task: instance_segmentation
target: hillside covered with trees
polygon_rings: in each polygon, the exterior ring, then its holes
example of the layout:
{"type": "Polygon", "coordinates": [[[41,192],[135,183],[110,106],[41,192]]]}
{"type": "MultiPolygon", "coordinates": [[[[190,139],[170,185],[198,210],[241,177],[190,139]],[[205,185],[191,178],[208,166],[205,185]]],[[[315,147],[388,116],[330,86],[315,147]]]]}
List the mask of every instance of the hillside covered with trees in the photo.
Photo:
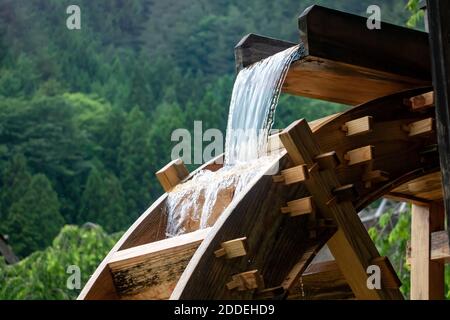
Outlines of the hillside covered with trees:
{"type": "MultiPolygon", "coordinates": [[[[258,0],[80,0],[76,1],[81,9],[81,30],[68,30],[66,26],[66,8],[74,1],[58,0],[0,0],[0,233],[7,235],[14,252],[23,260],[16,266],[6,266],[0,259],[0,282],[0,298],[73,298],[77,294],[67,291],[61,281],[67,277],[64,265],[83,264],[84,282],[118,237],[107,235],[124,231],[163,192],[153,174],[170,160],[171,149],[176,142],[169,141],[172,131],[178,128],[193,130],[194,120],[202,120],[204,129],[217,128],[225,132],[229,101],[234,78],[234,45],[247,33],[257,33],[286,40],[298,41],[297,16],[308,6],[315,3],[363,15],[371,1],[365,0],[282,0],[278,1],[258,0]],[[47,294],[45,290],[6,290],[21,281],[35,283],[56,289],[47,294]],[[98,224],[101,228],[93,230],[80,228],[87,222],[98,224]],[[43,277],[44,264],[46,272],[56,276],[52,281],[43,277]],[[91,238],[93,245],[84,245],[91,238]]],[[[344,106],[282,95],[275,126],[281,128],[301,116],[311,120],[341,110],[344,106]]],[[[406,1],[380,0],[383,21],[405,25],[410,15],[406,7],[406,1]]]]}

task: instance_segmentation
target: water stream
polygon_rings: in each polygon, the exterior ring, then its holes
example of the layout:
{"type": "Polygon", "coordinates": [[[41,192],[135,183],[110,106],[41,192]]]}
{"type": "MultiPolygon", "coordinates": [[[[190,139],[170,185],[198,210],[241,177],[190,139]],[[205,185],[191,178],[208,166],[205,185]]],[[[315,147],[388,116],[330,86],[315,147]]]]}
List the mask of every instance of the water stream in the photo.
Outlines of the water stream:
{"type": "Polygon", "coordinates": [[[237,75],[233,89],[230,105],[225,147],[224,167],[216,171],[201,170],[190,180],[174,188],[169,194],[166,202],[168,215],[167,236],[174,236],[211,226],[230,203],[236,195],[243,191],[255,177],[267,170],[277,155],[267,153],[267,143],[270,130],[273,124],[275,112],[282,86],[291,62],[298,57],[299,46],[295,46],[258,62],[240,71],[237,75]]]}

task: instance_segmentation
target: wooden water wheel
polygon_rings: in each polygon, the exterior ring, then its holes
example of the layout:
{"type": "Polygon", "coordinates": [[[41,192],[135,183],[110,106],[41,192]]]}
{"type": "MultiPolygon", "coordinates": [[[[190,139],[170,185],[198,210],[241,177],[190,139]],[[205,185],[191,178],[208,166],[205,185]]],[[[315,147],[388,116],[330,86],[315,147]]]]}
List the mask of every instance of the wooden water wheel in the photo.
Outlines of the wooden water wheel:
{"type": "MultiPolygon", "coordinates": [[[[292,63],[283,87],[284,92],[354,105],[348,111],[311,122],[300,119],[270,139],[280,142],[281,154],[272,164],[280,167],[276,174],[262,173],[241,193],[226,208],[211,228],[193,231],[177,237],[166,238],[167,211],[166,206],[167,193],[161,196],[130,228],[102,262],[81,293],[79,299],[316,299],[324,298],[402,299],[399,280],[388,259],[380,255],[356,213],[381,197],[392,197],[424,206],[442,199],[442,187],[439,176],[439,160],[436,146],[435,117],[427,37],[424,33],[386,24],[375,32],[358,26],[366,22],[364,18],[313,5],[299,17],[300,34],[303,45],[300,59],[292,63]],[[381,289],[370,289],[367,285],[367,267],[377,265],[382,273],[381,289]],[[326,244],[334,259],[322,260],[314,258],[326,244]]],[[[238,70],[295,44],[249,34],[236,46],[236,62],[238,70]]],[[[173,161],[156,174],[166,191],[192,178],[181,161],[173,161]]],[[[437,232],[432,239],[436,248],[435,261],[449,259],[447,233],[437,232]]],[[[220,156],[198,169],[215,171],[221,168],[220,156]]],[[[438,205],[433,210],[442,211],[438,205]]]]}

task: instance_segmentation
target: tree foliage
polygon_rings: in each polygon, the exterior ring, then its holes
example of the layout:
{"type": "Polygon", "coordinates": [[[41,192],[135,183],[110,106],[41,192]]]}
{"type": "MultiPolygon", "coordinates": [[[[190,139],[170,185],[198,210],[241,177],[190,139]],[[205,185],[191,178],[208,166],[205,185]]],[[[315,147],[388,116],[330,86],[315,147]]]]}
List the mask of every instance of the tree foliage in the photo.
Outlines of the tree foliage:
{"type": "Polygon", "coordinates": [[[42,174],[36,174],[31,180],[23,195],[18,201],[13,203],[8,211],[7,228],[14,251],[20,256],[25,256],[39,249],[45,248],[57,234],[64,224],[64,220],[59,211],[59,203],[57,195],[53,189],[49,180],[42,174]]]}
{"type": "MultiPolygon", "coordinates": [[[[409,298],[410,288],[410,267],[406,262],[408,241],[411,239],[411,208],[405,212],[403,212],[398,215],[394,215],[392,211],[385,212],[380,218],[375,226],[369,229],[369,233],[374,241],[381,255],[389,257],[389,258],[401,281],[402,282],[401,291],[406,298],[409,298]]],[[[445,272],[445,286],[446,298],[450,300],[450,269],[447,265],[445,272]]]]}
{"type": "Polygon", "coordinates": [[[67,224],[53,241],[52,245],[44,250],[35,252],[15,265],[9,266],[5,264],[3,257],[0,257],[0,299],[75,299],[81,290],[72,290],[67,287],[67,280],[70,275],[67,271],[69,266],[80,266],[81,275],[81,288],[85,284],[100,262],[118,239],[119,234],[107,235],[101,227],[92,225],[80,227],[67,224]]]}
{"type": "Polygon", "coordinates": [[[126,214],[126,208],[124,194],[120,183],[116,176],[102,168],[100,169],[93,167],[88,177],[87,182],[81,200],[80,215],[78,219],[79,223],[90,222],[101,225],[109,232],[113,232],[120,231],[128,223],[132,223],[126,214]]]}

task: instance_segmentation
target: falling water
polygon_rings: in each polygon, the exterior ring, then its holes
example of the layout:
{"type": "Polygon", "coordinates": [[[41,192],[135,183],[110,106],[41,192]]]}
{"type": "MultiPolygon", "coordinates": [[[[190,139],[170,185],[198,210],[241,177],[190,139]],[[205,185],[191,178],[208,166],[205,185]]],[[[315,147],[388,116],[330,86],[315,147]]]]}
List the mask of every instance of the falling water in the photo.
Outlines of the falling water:
{"type": "Polygon", "coordinates": [[[266,171],[276,155],[267,155],[267,143],[281,89],[291,62],[298,57],[299,46],[295,46],[258,62],[240,71],[234,85],[230,105],[226,138],[224,167],[214,172],[207,170],[201,170],[190,180],[177,186],[169,194],[166,202],[168,215],[167,236],[173,236],[212,226],[219,216],[232,201],[235,195],[239,194],[258,174],[266,171]]]}
{"type": "Polygon", "coordinates": [[[236,79],[233,90],[230,106],[226,138],[225,151],[225,165],[232,165],[238,162],[247,162],[262,156],[265,152],[268,135],[273,123],[276,108],[283,83],[292,60],[297,57],[299,45],[293,47],[260,61],[240,71],[236,79]]]}

